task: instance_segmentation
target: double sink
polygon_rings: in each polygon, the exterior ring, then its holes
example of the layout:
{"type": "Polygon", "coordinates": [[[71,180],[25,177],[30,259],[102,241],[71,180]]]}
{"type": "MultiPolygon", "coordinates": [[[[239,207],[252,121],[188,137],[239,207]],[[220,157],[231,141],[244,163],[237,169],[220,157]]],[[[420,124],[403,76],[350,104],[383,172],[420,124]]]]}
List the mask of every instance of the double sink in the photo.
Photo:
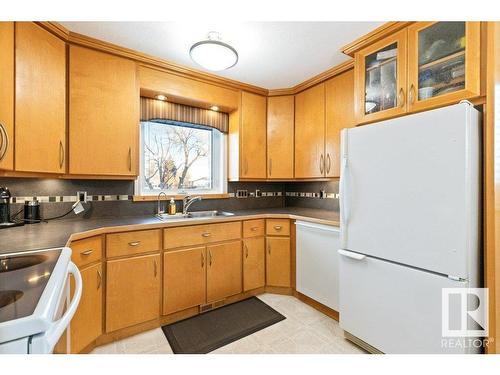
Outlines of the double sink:
{"type": "Polygon", "coordinates": [[[223,217],[234,216],[234,213],[217,210],[209,210],[205,211],[192,211],[185,214],[180,213],[175,215],[163,214],[157,214],[156,217],[161,220],[185,219],[203,218],[218,217],[223,217]]]}

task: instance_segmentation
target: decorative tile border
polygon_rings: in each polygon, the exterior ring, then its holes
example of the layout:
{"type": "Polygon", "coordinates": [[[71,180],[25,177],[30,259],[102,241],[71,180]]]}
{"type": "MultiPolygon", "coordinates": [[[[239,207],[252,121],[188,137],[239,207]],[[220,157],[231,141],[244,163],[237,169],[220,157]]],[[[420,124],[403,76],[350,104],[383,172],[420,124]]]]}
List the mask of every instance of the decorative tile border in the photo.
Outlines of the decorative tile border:
{"type": "Polygon", "coordinates": [[[339,194],[337,193],[329,193],[325,192],[323,196],[324,197],[322,197],[320,192],[286,192],[285,195],[287,197],[307,198],[328,199],[339,199],[339,194]]]}
{"type": "MultiPolygon", "coordinates": [[[[69,196],[36,196],[14,197],[11,198],[11,203],[23,203],[27,200],[29,201],[36,200],[42,203],[55,203],[74,202],[78,201],[76,195],[69,196]]],[[[87,201],[128,201],[133,199],[133,195],[87,195],[87,201]]]]}

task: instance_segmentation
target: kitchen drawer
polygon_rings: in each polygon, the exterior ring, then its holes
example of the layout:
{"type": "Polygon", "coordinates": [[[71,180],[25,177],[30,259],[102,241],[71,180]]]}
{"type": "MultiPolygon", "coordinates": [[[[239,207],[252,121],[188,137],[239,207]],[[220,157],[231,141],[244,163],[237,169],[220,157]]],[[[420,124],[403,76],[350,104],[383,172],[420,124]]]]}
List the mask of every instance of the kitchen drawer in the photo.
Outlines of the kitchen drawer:
{"type": "Polygon", "coordinates": [[[290,234],[290,220],[288,219],[267,219],[266,222],[266,231],[267,235],[276,236],[289,236],[290,234]]]}
{"type": "Polygon", "coordinates": [[[249,220],[243,221],[243,237],[247,238],[249,237],[253,237],[264,236],[265,232],[265,220],[263,219],[257,219],[255,220],[249,220]]]}
{"type": "Polygon", "coordinates": [[[161,249],[161,232],[160,228],[155,230],[148,230],[124,232],[106,235],[106,254],[108,258],[121,256],[132,255],[149,252],[158,251],[161,249]]]}
{"type": "Polygon", "coordinates": [[[99,235],[79,240],[71,241],[70,247],[72,250],[72,260],[79,269],[87,265],[97,261],[101,260],[102,256],[102,237],[99,235]]]}
{"type": "Polygon", "coordinates": [[[223,223],[202,225],[168,228],[164,229],[164,249],[171,249],[180,247],[201,245],[209,243],[238,239],[241,239],[241,222],[230,222],[228,223],[223,223]]]}

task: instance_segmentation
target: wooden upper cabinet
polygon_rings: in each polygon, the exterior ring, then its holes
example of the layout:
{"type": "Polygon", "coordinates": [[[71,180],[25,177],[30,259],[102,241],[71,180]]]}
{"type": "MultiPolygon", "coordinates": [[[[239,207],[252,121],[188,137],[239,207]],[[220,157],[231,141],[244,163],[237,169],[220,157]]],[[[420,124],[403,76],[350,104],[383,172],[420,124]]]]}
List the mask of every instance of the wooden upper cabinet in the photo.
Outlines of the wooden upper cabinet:
{"type": "Polygon", "coordinates": [[[69,143],[70,149],[69,170],[70,174],[132,176],[137,176],[138,160],[139,104],[139,90],[136,78],[136,64],[131,60],[73,45],[70,47],[69,62],[69,143]]]}
{"type": "Polygon", "coordinates": [[[160,259],[160,254],[139,256],[129,258],[106,261],[106,332],[110,332],[158,318],[160,314],[160,284],[161,280],[160,259]]]}
{"type": "Polygon", "coordinates": [[[204,304],[206,299],[206,266],[207,264],[205,247],[199,247],[180,250],[164,252],[163,303],[163,315],[165,315],[192,307],[204,304]]]}
{"type": "Polygon", "coordinates": [[[266,179],[266,97],[246,92],[242,92],[240,113],[241,117],[240,144],[240,177],[251,179],[266,179]]]}
{"type": "Polygon", "coordinates": [[[326,152],[325,173],[326,177],[340,177],[340,162],[341,158],[340,151],[340,133],[343,128],[347,128],[355,126],[354,108],[354,71],[351,69],[330,79],[325,83],[326,87],[326,152]]]}
{"type": "Polygon", "coordinates": [[[242,292],[242,248],[241,241],[228,242],[220,244],[207,246],[207,273],[206,277],[207,283],[207,302],[214,302],[242,292]]]}
{"type": "Polygon", "coordinates": [[[416,22],[408,27],[408,101],[409,111],[415,111],[458,102],[463,99],[467,99],[480,95],[480,22],[416,22]]]}
{"type": "Polygon", "coordinates": [[[357,123],[365,123],[399,115],[405,113],[407,104],[406,97],[406,88],[407,66],[406,62],[407,52],[407,30],[404,29],[356,52],[354,56],[355,60],[355,110],[357,123]]]}
{"type": "Polygon", "coordinates": [[[294,175],[294,96],[280,96],[276,97],[269,97],[267,103],[267,178],[272,179],[292,179],[294,175]]]}
{"type": "Polygon", "coordinates": [[[321,83],[300,93],[295,96],[295,178],[320,178],[324,176],[325,156],[325,84],[321,83]]]}
{"type": "Polygon", "coordinates": [[[0,22],[0,80],[0,170],[12,170],[14,166],[14,81],[14,22],[0,22]]]}
{"type": "MultiPolygon", "coordinates": [[[[76,312],[70,323],[71,353],[79,353],[102,334],[103,304],[103,289],[104,289],[101,263],[99,263],[81,270],[81,274],[83,287],[81,299],[76,312]]],[[[73,294],[74,286],[73,277],[71,280],[71,289],[73,294]]]]}
{"type": "Polygon", "coordinates": [[[65,42],[32,22],[16,22],[15,39],[15,165],[16,171],[51,173],[64,173],[67,155],[66,138],[66,49],[65,42]]]}

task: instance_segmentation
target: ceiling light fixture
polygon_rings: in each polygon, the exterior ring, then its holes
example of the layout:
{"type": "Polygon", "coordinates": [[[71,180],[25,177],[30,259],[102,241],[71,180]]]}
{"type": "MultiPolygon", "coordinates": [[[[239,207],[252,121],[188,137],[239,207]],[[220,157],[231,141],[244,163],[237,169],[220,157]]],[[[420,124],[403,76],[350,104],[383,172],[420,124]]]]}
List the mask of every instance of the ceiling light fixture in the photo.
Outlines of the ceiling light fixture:
{"type": "Polygon", "coordinates": [[[167,100],[167,97],[164,95],[161,94],[157,95],[154,97],[158,100],[165,101],[167,100]]]}
{"type": "Polygon", "coordinates": [[[209,108],[213,111],[219,111],[219,107],[214,105],[215,106],[212,106],[209,108]]]}
{"type": "Polygon", "coordinates": [[[233,47],[221,41],[220,34],[214,31],[209,32],[206,40],[198,42],[192,45],[190,49],[190,54],[191,58],[194,62],[207,69],[213,71],[219,71],[228,69],[234,66],[238,61],[238,53],[233,47]]]}

